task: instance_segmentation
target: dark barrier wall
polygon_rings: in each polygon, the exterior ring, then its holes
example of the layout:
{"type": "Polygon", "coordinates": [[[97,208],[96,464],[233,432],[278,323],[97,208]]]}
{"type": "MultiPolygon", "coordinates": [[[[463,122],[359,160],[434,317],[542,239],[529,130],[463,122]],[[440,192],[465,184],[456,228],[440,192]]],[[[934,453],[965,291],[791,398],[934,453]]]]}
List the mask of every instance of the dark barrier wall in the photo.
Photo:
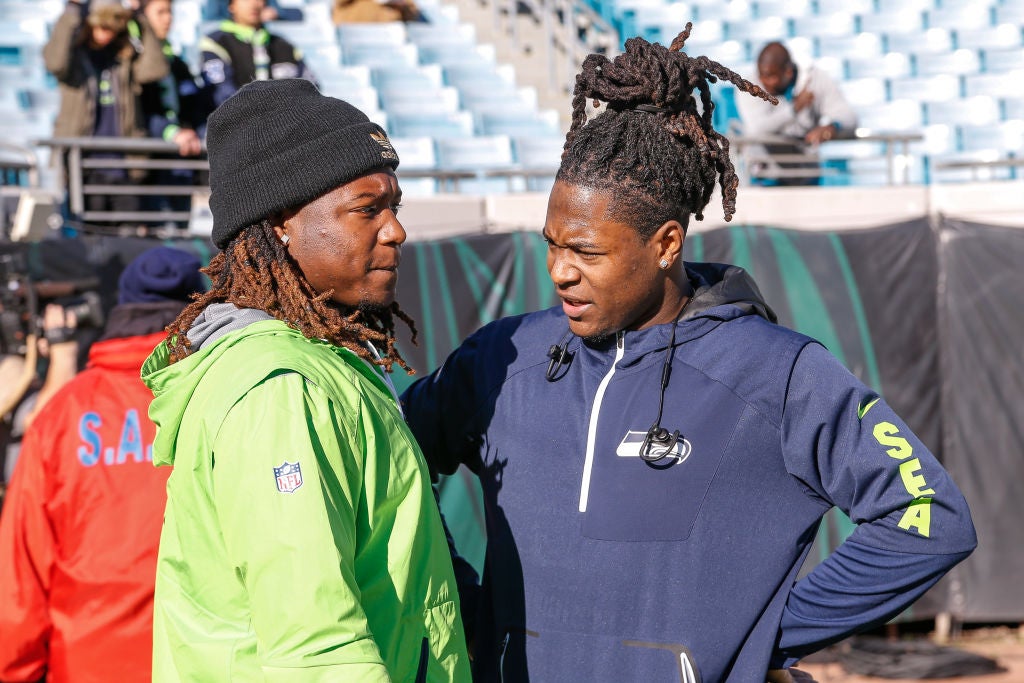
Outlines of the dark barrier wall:
{"type": "Polygon", "coordinates": [[[995,227],[945,220],[942,225],[940,308],[945,463],[969,501],[979,536],[979,549],[951,576],[951,611],[970,621],[1017,621],[1024,617],[1024,459],[1024,229],[995,227]]]}
{"type": "MultiPolygon", "coordinates": [[[[820,340],[863,381],[878,390],[953,473],[973,508],[982,544],[972,558],[903,617],[924,618],[947,609],[968,619],[1017,621],[1024,618],[1024,593],[1019,590],[1024,549],[1024,427],[1024,368],[1018,342],[1024,332],[1024,230],[943,222],[935,230],[925,218],[901,224],[839,232],[810,232],[738,225],[689,236],[686,245],[686,260],[730,262],[750,270],[782,323],[820,340]]],[[[545,267],[546,248],[538,232],[471,236],[405,245],[397,300],[418,323],[420,345],[402,344],[404,355],[422,375],[436,368],[461,340],[482,325],[497,318],[555,305],[556,301],[545,267]]],[[[106,303],[114,303],[117,274],[126,262],[154,242],[96,237],[30,244],[25,252],[35,278],[73,278],[99,273],[106,303]]],[[[474,479],[464,470],[444,482],[443,506],[464,554],[479,567],[483,558],[482,509],[474,479]]],[[[843,514],[830,514],[821,528],[809,563],[818,562],[848,534],[852,526],[843,514]]],[[[175,243],[208,259],[212,252],[207,241],[195,240],[175,243]]],[[[399,371],[393,378],[400,390],[413,380],[399,371]]]]}

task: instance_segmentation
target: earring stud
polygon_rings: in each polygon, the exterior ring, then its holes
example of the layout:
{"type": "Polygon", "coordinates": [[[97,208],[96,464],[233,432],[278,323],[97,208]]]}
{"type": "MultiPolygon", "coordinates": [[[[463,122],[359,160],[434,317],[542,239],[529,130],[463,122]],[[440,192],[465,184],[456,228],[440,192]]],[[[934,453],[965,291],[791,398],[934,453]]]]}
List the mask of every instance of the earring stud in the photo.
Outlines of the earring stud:
{"type": "Polygon", "coordinates": [[[666,259],[661,259],[659,263],[659,267],[664,270],[665,269],[667,269],[669,265],[670,265],[668,260],[666,259]]]}
{"type": "Polygon", "coordinates": [[[283,234],[280,238],[281,243],[286,246],[287,246],[290,240],[290,238],[287,234],[283,234]]]}

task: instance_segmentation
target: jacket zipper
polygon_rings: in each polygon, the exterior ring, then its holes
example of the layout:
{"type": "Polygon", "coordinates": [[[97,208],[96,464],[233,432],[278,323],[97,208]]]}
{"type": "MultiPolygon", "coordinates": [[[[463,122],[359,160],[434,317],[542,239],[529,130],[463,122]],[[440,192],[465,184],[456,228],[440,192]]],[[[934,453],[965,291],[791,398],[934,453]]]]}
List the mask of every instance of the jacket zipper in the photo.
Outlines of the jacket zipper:
{"type": "Polygon", "coordinates": [[[616,335],[616,355],[612,366],[599,385],[595,396],[589,423],[586,452],[583,472],[579,505],[579,512],[585,512],[587,508],[594,455],[598,419],[604,394],[609,383],[615,372],[617,364],[622,358],[624,354],[624,332],[619,331],[616,335]]]}
{"type": "Polygon", "coordinates": [[[503,683],[504,679],[504,662],[510,638],[510,634],[507,631],[501,643],[498,666],[498,683],[503,683]]]}

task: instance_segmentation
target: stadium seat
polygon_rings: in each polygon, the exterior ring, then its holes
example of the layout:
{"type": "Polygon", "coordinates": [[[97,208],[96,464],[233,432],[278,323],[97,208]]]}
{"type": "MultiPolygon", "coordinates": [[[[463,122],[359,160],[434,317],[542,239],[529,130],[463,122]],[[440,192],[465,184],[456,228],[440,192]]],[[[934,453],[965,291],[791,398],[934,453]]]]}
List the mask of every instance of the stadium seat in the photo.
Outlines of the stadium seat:
{"type": "Polygon", "coordinates": [[[984,4],[976,2],[968,5],[931,9],[926,12],[926,26],[930,28],[936,27],[956,30],[961,29],[980,29],[992,26],[994,15],[991,8],[984,4]]]}
{"type": "Polygon", "coordinates": [[[442,71],[438,65],[405,66],[385,65],[371,68],[371,83],[380,90],[394,90],[399,88],[418,89],[440,88],[442,84],[442,71]]]}
{"type": "Polygon", "coordinates": [[[994,8],[994,23],[999,24],[1006,23],[1018,26],[1024,25],[1024,4],[1014,1],[1008,2],[1004,2],[994,8]]]}
{"type": "Polygon", "coordinates": [[[1013,97],[1001,99],[999,103],[1000,110],[1003,120],[1024,120],[1024,99],[1017,95],[1013,97]]]}
{"type": "Polygon", "coordinates": [[[898,32],[917,35],[924,27],[924,16],[923,12],[912,7],[902,7],[892,11],[880,12],[873,14],[865,14],[859,15],[858,30],[862,32],[885,34],[894,34],[898,32]]]}
{"type": "Polygon", "coordinates": [[[453,113],[443,113],[433,114],[413,112],[407,113],[400,113],[389,112],[389,134],[400,137],[429,137],[437,139],[451,138],[462,139],[471,138],[473,134],[473,118],[469,112],[460,111],[453,113]]]}
{"type": "Polygon", "coordinates": [[[993,74],[994,73],[968,75],[964,80],[964,93],[966,97],[981,96],[987,96],[1001,98],[1021,97],[1021,80],[1024,76],[1024,71],[1017,72],[993,74]]]}
{"type": "Polygon", "coordinates": [[[961,86],[960,79],[952,75],[940,75],[928,77],[895,79],[889,81],[889,96],[894,99],[905,98],[921,102],[927,102],[946,101],[958,99],[961,95],[961,86]]]}
{"type": "Polygon", "coordinates": [[[458,91],[450,87],[410,88],[398,87],[381,89],[379,94],[381,103],[384,109],[396,113],[414,113],[418,108],[421,112],[432,114],[455,113],[459,108],[459,96],[458,91]]]}
{"type": "Polygon", "coordinates": [[[767,42],[777,40],[784,40],[791,35],[788,20],[778,17],[766,17],[766,18],[737,21],[726,21],[725,26],[725,34],[728,39],[734,41],[747,41],[752,44],[755,53],[761,45],[767,42]]]}
{"type": "Polygon", "coordinates": [[[855,35],[856,21],[852,14],[844,12],[836,12],[825,15],[817,15],[794,18],[792,22],[792,32],[793,36],[827,38],[840,38],[855,35]]]}
{"type": "Polygon", "coordinates": [[[397,47],[406,43],[406,24],[399,22],[387,22],[383,23],[363,23],[341,24],[337,26],[337,39],[343,49],[359,45],[372,46],[382,49],[389,47],[397,47]]]}
{"type": "Polygon", "coordinates": [[[907,131],[919,129],[923,122],[922,106],[919,102],[908,99],[897,99],[858,111],[859,127],[875,132],[898,131],[907,131]]]}
{"type": "Polygon", "coordinates": [[[385,66],[398,67],[406,66],[412,67],[418,64],[418,48],[412,44],[405,44],[385,49],[376,46],[355,44],[355,45],[342,46],[342,63],[346,65],[363,65],[373,67],[385,66]]]}
{"type": "Polygon", "coordinates": [[[884,41],[887,51],[901,53],[932,54],[950,52],[953,48],[953,38],[949,30],[944,28],[934,28],[928,29],[923,32],[899,32],[895,27],[893,31],[884,35],[884,41]]]}
{"type": "Polygon", "coordinates": [[[710,2],[694,2],[690,1],[698,20],[712,19],[722,21],[742,21],[752,16],[750,3],[745,0],[734,0],[730,1],[714,0],[710,2]]]}
{"type": "Polygon", "coordinates": [[[983,126],[966,125],[961,127],[960,132],[961,147],[964,151],[971,152],[990,150],[1003,154],[1012,153],[1019,156],[1024,150],[1024,121],[1017,120],[983,126]]]}
{"type": "Polygon", "coordinates": [[[980,50],[1006,48],[1018,48],[1024,45],[1024,38],[1020,25],[1006,24],[978,29],[954,29],[954,37],[955,47],[963,49],[980,50]]]}
{"type": "Polygon", "coordinates": [[[1024,69],[1024,49],[989,49],[983,50],[981,57],[983,70],[990,73],[998,73],[1021,69],[1024,69]]]}
{"type": "Polygon", "coordinates": [[[756,18],[775,17],[791,18],[804,17],[813,14],[813,8],[812,3],[808,0],[757,0],[753,3],[752,14],[756,18]]]}
{"type": "Polygon", "coordinates": [[[864,107],[872,106],[887,101],[887,91],[885,82],[880,79],[871,78],[853,79],[838,82],[838,84],[846,99],[856,107],[864,107]]]}
{"type": "MultiPolygon", "coordinates": [[[[512,153],[511,140],[506,136],[489,136],[491,137],[456,138],[437,140],[438,164],[441,169],[456,170],[479,171],[497,169],[510,169],[514,166],[512,153]]],[[[526,189],[521,178],[511,182],[506,178],[486,178],[481,176],[473,180],[459,180],[460,192],[474,194],[505,193],[510,189],[526,189]]]]}
{"type": "Polygon", "coordinates": [[[854,58],[846,60],[845,64],[847,77],[854,79],[861,78],[901,78],[909,76],[912,72],[910,59],[906,55],[899,53],[888,53],[880,58],[854,58]]]}
{"type": "Polygon", "coordinates": [[[397,173],[404,197],[415,197],[434,196],[437,191],[437,181],[433,178],[419,178],[403,177],[403,173],[419,171],[431,171],[437,169],[437,161],[435,147],[433,139],[429,137],[391,137],[391,141],[400,159],[400,163],[397,173]]]}
{"type": "Polygon", "coordinates": [[[929,156],[942,155],[957,151],[958,145],[955,127],[943,124],[922,126],[920,131],[924,140],[910,143],[909,150],[913,154],[929,156]]]}
{"type": "Polygon", "coordinates": [[[925,102],[925,123],[932,124],[963,125],[986,125],[994,123],[1000,119],[1000,108],[997,100],[990,97],[979,96],[970,98],[940,102],[925,102]]]}
{"type": "Polygon", "coordinates": [[[818,15],[829,15],[839,12],[847,12],[853,14],[862,14],[874,12],[875,6],[874,0],[817,0],[815,3],[815,8],[818,15]]]}
{"type": "Polygon", "coordinates": [[[834,36],[818,41],[818,54],[823,57],[831,57],[850,60],[862,60],[868,64],[876,64],[883,54],[881,37],[874,33],[859,33],[854,35],[844,36],[834,36]]]}
{"type": "Polygon", "coordinates": [[[952,52],[935,54],[913,54],[911,60],[914,67],[914,72],[919,76],[926,76],[946,74],[962,75],[979,73],[981,66],[980,58],[975,51],[966,49],[959,49],[952,52]]]}
{"type": "Polygon", "coordinates": [[[477,123],[476,129],[479,134],[485,136],[493,136],[498,135],[512,137],[543,137],[558,136],[560,132],[558,117],[558,113],[552,110],[533,112],[526,110],[508,110],[501,111],[482,111],[476,115],[477,123]]]}

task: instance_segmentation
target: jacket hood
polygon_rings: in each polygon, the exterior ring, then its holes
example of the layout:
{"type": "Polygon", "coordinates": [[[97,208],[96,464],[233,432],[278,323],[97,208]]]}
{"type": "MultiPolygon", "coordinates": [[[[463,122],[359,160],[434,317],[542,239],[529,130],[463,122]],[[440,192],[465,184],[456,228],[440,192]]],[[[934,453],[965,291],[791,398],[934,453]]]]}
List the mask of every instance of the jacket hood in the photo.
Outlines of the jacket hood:
{"type": "Polygon", "coordinates": [[[149,411],[150,418],[159,427],[153,449],[154,465],[173,465],[175,446],[185,410],[197,386],[211,366],[235,345],[252,336],[270,334],[278,335],[291,334],[302,337],[301,333],[259,311],[237,308],[230,304],[214,304],[205,310],[188,334],[194,351],[186,357],[171,365],[169,347],[164,343],[159,344],[148,357],[142,367],[142,380],[154,395],[149,411]]]}
{"type": "Polygon", "coordinates": [[[687,305],[682,319],[689,319],[704,315],[737,317],[737,313],[743,315],[756,315],[774,323],[777,322],[777,316],[765,301],[752,277],[742,268],[733,265],[712,263],[686,263],[686,271],[694,290],[691,300],[687,305]],[[731,306],[736,310],[731,312],[713,310],[723,306],[731,306]]]}

